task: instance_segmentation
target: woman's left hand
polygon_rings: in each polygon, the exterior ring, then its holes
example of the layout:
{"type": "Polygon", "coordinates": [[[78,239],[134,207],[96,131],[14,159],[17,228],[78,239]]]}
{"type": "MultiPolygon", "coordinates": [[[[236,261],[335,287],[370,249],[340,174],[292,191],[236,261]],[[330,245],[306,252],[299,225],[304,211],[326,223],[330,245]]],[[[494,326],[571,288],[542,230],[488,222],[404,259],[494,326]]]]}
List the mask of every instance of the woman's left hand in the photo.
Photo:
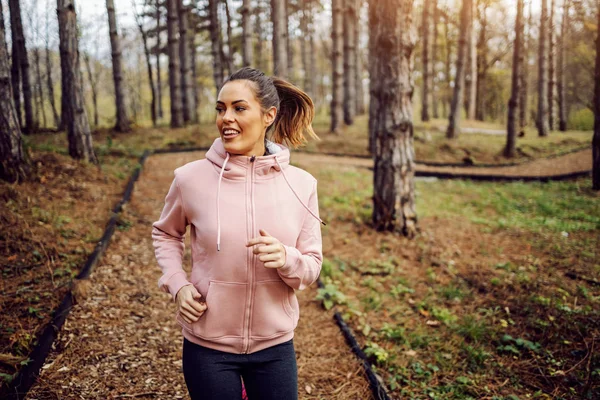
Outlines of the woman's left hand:
{"type": "Polygon", "coordinates": [[[285,265],[286,257],[286,253],[285,248],[281,242],[269,234],[264,230],[260,228],[259,232],[261,236],[254,238],[247,242],[246,247],[259,245],[253,248],[253,253],[259,255],[259,260],[263,262],[265,267],[270,268],[280,268],[285,265]]]}

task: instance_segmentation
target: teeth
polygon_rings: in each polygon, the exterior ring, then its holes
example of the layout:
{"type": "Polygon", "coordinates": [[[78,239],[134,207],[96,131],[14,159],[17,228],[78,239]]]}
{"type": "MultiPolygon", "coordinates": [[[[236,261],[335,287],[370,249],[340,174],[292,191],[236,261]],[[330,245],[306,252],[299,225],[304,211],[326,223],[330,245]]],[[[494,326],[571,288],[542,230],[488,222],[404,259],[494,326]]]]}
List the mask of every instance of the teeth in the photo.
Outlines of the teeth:
{"type": "Polygon", "coordinates": [[[223,132],[225,135],[229,135],[238,134],[239,132],[235,130],[226,130],[223,132]]]}

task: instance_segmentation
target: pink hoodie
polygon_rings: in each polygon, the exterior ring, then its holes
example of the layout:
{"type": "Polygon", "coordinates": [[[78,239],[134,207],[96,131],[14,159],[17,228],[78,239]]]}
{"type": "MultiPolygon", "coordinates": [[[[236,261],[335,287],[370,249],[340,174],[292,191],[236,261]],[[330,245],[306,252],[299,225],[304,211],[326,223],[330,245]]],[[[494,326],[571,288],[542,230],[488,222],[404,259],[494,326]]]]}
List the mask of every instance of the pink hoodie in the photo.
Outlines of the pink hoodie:
{"type": "Polygon", "coordinates": [[[177,313],[177,321],[183,326],[182,333],[187,339],[203,346],[232,353],[252,353],[292,339],[299,317],[299,308],[294,289],[303,290],[318,279],[322,262],[322,245],[316,180],[310,173],[289,164],[290,152],[287,147],[268,141],[269,155],[255,157],[232,155],[225,151],[221,138],[217,138],[203,159],[189,163],[175,170],[175,177],[167,195],[160,219],[153,224],[152,236],[157,261],[163,272],[157,286],[175,297],[180,287],[192,283],[206,301],[207,309],[197,322],[189,324],[177,313]],[[263,229],[282,243],[286,251],[285,265],[279,269],[266,268],[246,243],[252,238],[260,236],[259,229],[263,229]],[[182,267],[186,226],[191,225],[192,270],[190,280],[182,267]]]}

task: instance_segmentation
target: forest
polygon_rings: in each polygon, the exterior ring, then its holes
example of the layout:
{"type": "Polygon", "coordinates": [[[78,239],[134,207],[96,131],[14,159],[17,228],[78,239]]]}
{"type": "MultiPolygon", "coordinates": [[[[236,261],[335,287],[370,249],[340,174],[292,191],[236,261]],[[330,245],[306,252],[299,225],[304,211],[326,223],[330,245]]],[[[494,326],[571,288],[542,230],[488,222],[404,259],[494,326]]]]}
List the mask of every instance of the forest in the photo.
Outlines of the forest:
{"type": "MultiPolygon", "coordinates": [[[[300,399],[597,399],[600,391],[600,0],[0,0],[0,397],[10,399],[190,399],[182,373],[180,324],[175,318],[176,304],[155,286],[160,274],[150,232],[160,214],[176,168],[202,158],[218,136],[216,102],[226,79],[244,66],[287,80],[310,96],[316,108],[312,127],[319,138],[291,151],[291,164],[307,171],[318,181],[323,253],[319,282],[296,292],[301,315],[294,335],[300,399]]],[[[193,260],[188,229],[182,268],[190,274],[193,260]]]]}

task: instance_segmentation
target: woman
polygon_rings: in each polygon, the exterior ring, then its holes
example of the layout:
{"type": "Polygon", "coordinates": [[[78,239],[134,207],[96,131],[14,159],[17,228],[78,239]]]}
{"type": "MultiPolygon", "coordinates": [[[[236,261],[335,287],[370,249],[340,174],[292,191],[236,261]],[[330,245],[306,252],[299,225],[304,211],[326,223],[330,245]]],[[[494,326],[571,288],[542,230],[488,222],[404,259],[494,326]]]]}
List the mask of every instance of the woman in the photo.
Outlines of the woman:
{"type": "Polygon", "coordinates": [[[203,159],[189,163],[177,169],[159,220],[153,224],[152,236],[157,260],[163,274],[158,283],[159,287],[172,295],[178,306],[177,320],[183,327],[183,373],[192,399],[241,399],[241,377],[250,400],[297,399],[297,367],[292,337],[299,318],[299,307],[294,291],[306,288],[318,278],[322,262],[322,245],[316,179],[305,171],[289,164],[290,152],[284,141],[295,148],[307,142],[305,135],[318,139],[311,126],[314,115],[314,106],[309,96],[285,80],[268,77],[258,70],[243,67],[228,78],[219,93],[216,108],[219,134],[203,159]],[[185,231],[189,224],[191,233],[192,269],[190,279],[182,268],[185,231]],[[272,132],[270,141],[265,136],[272,132]]]}

